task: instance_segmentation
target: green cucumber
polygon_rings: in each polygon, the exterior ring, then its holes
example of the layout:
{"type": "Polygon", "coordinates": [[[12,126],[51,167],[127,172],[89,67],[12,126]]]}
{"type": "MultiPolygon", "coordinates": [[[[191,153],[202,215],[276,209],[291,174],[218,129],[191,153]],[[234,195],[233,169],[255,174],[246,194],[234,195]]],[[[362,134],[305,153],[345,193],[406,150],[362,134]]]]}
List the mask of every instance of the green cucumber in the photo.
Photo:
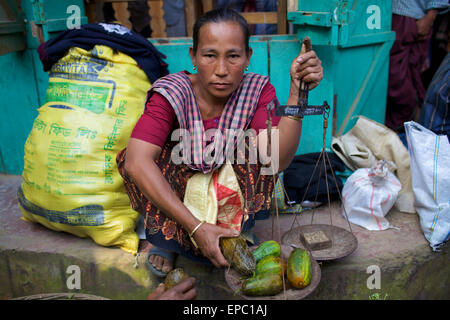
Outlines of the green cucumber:
{"type": "Polygon", "coordinates": [[[269,240],[260,244],[253,252],[253,256],[255,257],[255,261],[258,262],[265,257],[268,256],[280,257],[281,253],[281,249],[279,244],[275,241],[273,240],[269,240]]]}
{"type": "Polygon", "coordinates": [[[280,275],[280,276],[284,274],[283,262],[281,258],[280,257],[270,256],[266,256],[258,262],[256,266],[255,275],[266,274],[275,274],[280,275]]]}
{"type": "Polygon", "coordinates": [[[248,279],[243,283],[242,287],[242,291],[245,295],[252,296],[268,296],[277,294],[282,291],[283,287],[282,277],[280,275],[272,274],[263,274],[261,275],[256,275],[248,279]]]}
{"type": "Polygon", "coordinates": [[[300,289],[305,287],[310,284],[311,277],[311,273],[312,267],[310,257],[307,251],[299,248],[292,251],[288,259],[287,266],[287,277],[290,284],[296,288],[300,289]]]}

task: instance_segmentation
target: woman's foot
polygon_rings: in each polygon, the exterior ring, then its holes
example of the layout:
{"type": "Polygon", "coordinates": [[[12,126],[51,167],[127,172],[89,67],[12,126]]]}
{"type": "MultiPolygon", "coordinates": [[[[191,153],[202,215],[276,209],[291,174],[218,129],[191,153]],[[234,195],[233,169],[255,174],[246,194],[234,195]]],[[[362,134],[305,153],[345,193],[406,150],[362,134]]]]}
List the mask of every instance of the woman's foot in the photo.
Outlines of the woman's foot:
{"type": "Polygon", "coordinates": [[[170,261],[170,260],[158,255],[154,254],[149,256],[149,262],[158,270],[162,271],[163,273],[167,273],[171,271],[173,268],[173,261],[170,261]]]}
{"type": "Polygon", "coordinates": [[[149,268],[152,273],[159,277],[164,277],[173,269],[174,265],[174,260],[176,256],[175,252],[171,252],[159,247],[151,246],[147,253],[147,257],[148,261],[147,262],[149,268]]]}

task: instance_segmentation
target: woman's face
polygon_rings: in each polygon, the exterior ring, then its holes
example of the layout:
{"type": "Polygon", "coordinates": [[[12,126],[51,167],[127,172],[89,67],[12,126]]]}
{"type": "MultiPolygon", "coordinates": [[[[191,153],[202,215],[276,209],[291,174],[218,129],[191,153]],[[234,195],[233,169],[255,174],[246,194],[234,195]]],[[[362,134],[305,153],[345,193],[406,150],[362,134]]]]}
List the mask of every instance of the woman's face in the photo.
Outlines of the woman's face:
{"type": "Polygon", "coordinates": [[[217,23],[207,23],[200,28],[199,33],[197,52],[194,54],[192,47],[190,52],[193,63],[197,68],[197,79],[202,89],[209,95],[217,99],[227,99],[238,86],[242,80],[245,68],[248,66],[252,50],[247,54],[245,48],[245,36],[239,24],[235,22],[221,22],[217,23]]]}

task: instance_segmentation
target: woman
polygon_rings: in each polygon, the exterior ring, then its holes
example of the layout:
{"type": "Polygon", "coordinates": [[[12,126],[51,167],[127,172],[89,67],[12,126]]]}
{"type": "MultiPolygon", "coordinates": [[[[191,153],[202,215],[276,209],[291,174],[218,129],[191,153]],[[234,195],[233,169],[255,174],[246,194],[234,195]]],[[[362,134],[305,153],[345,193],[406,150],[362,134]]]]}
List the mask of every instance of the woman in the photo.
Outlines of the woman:
{"type": "MultiPolygon", "coordinates": [[[[194,215],[182,201],[189,179],[199,172],[203,174],[216,173],[224,168],[220,163],[208,163],[203,157],[198,162],[198,150],[207,145],[202,138],[203,130],[216,128],[225,134],[227,128],[257,130],[259,139],[265,141],[268,115],[267,105],[276,98],[274,87],[268,81],[268,77],[250,73],[244,74],[253,52],[249,45],[249,30],[246,21],[236,11],[229,9],[215,9],[200,17],[194,26],[193,45],[189,50],[196,73],[192,74],[186,71],[166,76],[154,83],[148,94],[145,111],[132,133],[127,149],[118,154],[118,166],[123,178],[134,209],[145,215],[146,237],[153,247],[149,252],[149,268],[159,276],[163,276],[172,269],[175,254],[179,254],[220,267],[229,266],[219,249],[219,238],[236,236],[249,225],[251,219],[244,223],[246,216],[269,206],[274,183],[272,176],[260,175],[261,163],[232,164],[244,201],[238,202],[241,207],[232,218],[239,223],[228,228],[226,224],[206,223],[194,215]],[[171,132],[177,128],[187,130],[192,136],[191,149],[187,151],[194,163],[175,163],[171,157],[178,141],[171,141],[171,132]]],[[[314,52],[310,51],[297,57],[292,63],[290,72],[291,82],[288,104],[297,104],[300,79],[309,84],[310,89],[316,87],[323,77],[321,63],[314,52]]],[[[289,117],[277,118],[273,116],[272,125],[279,128],[279,171],[284,170],[294,157],[300,139],[301,119],[289,117]]],[[[229,217],[224,217],[224,221],[230,221],[229,217]]]]}

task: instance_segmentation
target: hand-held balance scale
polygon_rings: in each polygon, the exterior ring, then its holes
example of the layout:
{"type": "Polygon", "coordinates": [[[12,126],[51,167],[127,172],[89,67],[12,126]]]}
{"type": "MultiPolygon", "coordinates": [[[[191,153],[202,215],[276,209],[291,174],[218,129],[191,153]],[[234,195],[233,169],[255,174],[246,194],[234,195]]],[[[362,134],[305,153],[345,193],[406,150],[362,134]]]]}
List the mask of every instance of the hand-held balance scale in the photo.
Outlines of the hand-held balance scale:
{"type": "MultiPolygon", "coordinates": [[[[328,184],[328,178],[326,172],[327,162],[332,173],[341,202],[342,200],[341,195],[329,157],[326,151],[326,133],[328,126],[328,119],[330,111],[330,107],[326,101],[320,106],[313,106],[308,105],[308,100],[309,88],[308,84],[300,80],[299,91],[298,105],[293,105],[280,106],[275,108],[275,115],[280,116],[294,116],[302,118],[308,115],[323,115],[323,146],[303,197],[302,202],[304,201],[312,180],[320,162],[322,162],[319,175],[319,183],[320,181],[323,169],[326,183],[330,218],[330,225],[320,224],[313,224],[314,212],[314,207],[313,210],[310,225],[300,226],[293,229],[293,224],[290,230],[283,235],[282,239],[282,243],[294,247],[299,247],[308,250],[315,259],[320,260],[331,260],[344,257],[352,253],[357,248],[357,240],[352,231],[351,226],[347,219],[350,232],[344,229],[332,225],[332,218],[330,194],[328,184]]],[[[311,42],[308,36],[304,38],[302,46],[302,51],[307,52],[312,49],[311,42]]],[[[314,202],[317,202],[318,189],[317,187],[316,197],[314,202]]],[[[288,199],[287,195],[283,185],[283,191],[288,199]]],[[[298,221],[294,215],[294,222],[298,221]]],[[[344,208],[345,215],[347,215],[344,208]]]]}
{"type": "MultiPolygon", "coordinates": [[[[274,217],[276,221],[278,237],[277,241],[281,245],[282,257],[287,259],[293,248],[301,248],[307,251],[310,257],[312,266],[311,273],[311,280],[308,286],[302,289],[290,288],[283,278],[283,291],[272,296],[249,297],[239,292],[243,281],[238,272],[230,267],[225,271],[225,277],[228,284],[233,291],[246,299],[266,299],[273,300],[282,299],[297,300],[302,299],[311,294],[319,285],[321,277],[321,272],[319,264],[316,260],[330,260],[340,258],[350,254],[357,248],[357,240],[352,231],[349,222],[350,232],[346,230],[332,225],[329,188],[327,175],[325,174],[331,225],[317,224],[312,224],[314,213],[314,208],[310,225],[301,226],[297,220],[297,212],[294,211],[294,220],[290,229],[281,236],[279,217],[278,203],[274,195],[272,203],[274,205],[276,214],[272,213],[272,239],[274,239],[274,217]],[[292,228],[296,220],[300,227],[292,228]]],[[[267,155],[271,157],[271,148],[272,110],[276,116],[290,116],[302,118],[311,115],[323,115],[324,122],[323,143],[322,151],[319,156],[305,192],[302,202],[303,202],[318,165],[322,160],[324,172],[326,172],[326,162],[331,166],[328,155],[325,151],[326,137],[330,107],[326,101],[320,106],[312,106],[308,105],[309,86],[300,79],[298,100],[297,105],[287,105],[279,106],[275,100],[267,105],[268,118],[267,125],[268,142],[267,147],[267,155]]],[[[301,54],[312,50],[310,38],[305,37],[302,43],[301,54]]],[[[273,180],[274,186],[279,177],[279,173],[273,173],[273,180]]],[[[289,198],[282,183],[284,193],[290,206],[289,198]]],[[[343,200],[337,187],[341,201],[343,200]]],[[[332,170],[336,185],[336,178],[332,170]]],[[[320,170],[319,181],[321,175],[320,170]]]]}

